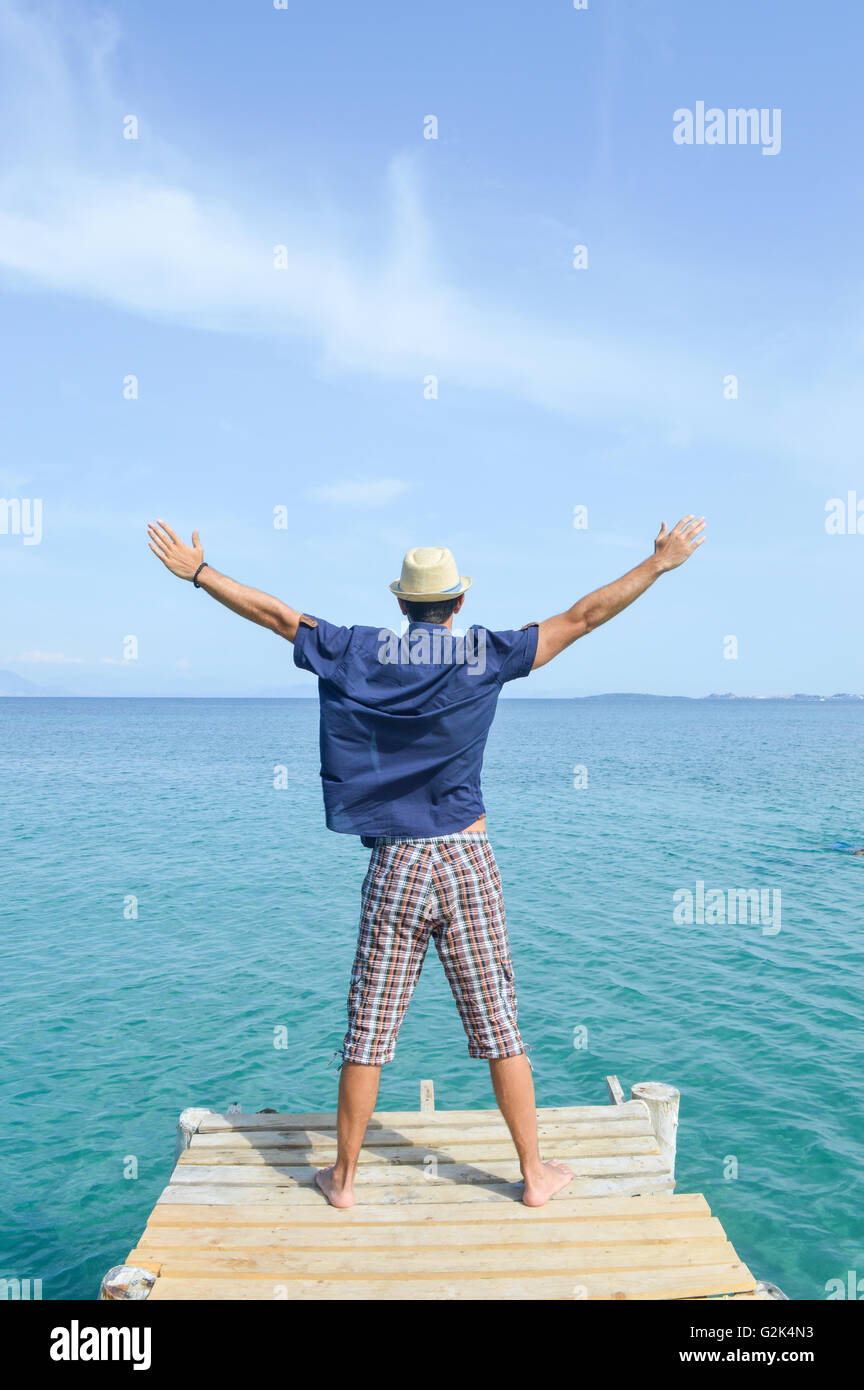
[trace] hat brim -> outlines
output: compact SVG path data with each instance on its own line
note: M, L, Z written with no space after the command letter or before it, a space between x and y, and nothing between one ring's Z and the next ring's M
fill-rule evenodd
M459 586L446 592L428 593L417 593L407 592L401 589L399 580L392 582L389 586L391 592L398 597L411 602L423 602L444 601L457 598L467 591L472 582L471 577L461 575Z

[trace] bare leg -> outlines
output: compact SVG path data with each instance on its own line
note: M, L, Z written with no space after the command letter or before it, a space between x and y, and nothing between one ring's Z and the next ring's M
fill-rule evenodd
M315 1180L332 1206L342 1208L353 1206L355 1202L353 1183L366 1129L374 1109L380 1080L380 1067L344 1061L340 1075L337 1121L337 1156L335 1164L316 1173Z
M527 1057L523 1055L490 1061L490 1072L497 1102L507 1124L519 1157L520 1167L526 1184L522 1200L527 1206L542 1206L573 1179L573 1172L565 1165L554 1160L543 1162L540 1158L533 1077Z

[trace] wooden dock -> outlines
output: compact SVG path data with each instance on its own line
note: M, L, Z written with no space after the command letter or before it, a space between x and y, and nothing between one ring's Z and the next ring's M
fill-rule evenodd
M335 1115L252 1114L186 1110L180 1118L178 1163L126 1265L113 1268L103 1279L101 1297L176 1300L700 1299L714 1297L754 1299L773 1296L743 1264L702 1195L673 1193L677 1090L647 1082L626 1102L615 1078L608 1079L613 1104L538 1110L543 1155L565 1160L577 1174L570 1186L542 1209L528 1209L521 1203L518 1167L504 1123L497 1111L435 1110L431 1082L421 1083L421 1109L411 1112L375 1112L361 1159L357 1206L343 1212L329 1207L313 1182L314 1171L335 1158Z

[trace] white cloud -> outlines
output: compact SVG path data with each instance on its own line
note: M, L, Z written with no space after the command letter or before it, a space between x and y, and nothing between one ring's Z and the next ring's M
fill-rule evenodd
M204 328L301 335L318 344L323 366L414 382L419 393L429 371L447 384L520 396L544 406L618 418L637 407L662 420L697 390L698 378L692 365L663 363L655 343L643 349L605 343L595 335L526 320L448 284L437 269L410 159L395 159L389 172L393 227L388 247L377 260L346 251L317 225L315 209L254 208L250 195L235 207L189 186L195 175L174 174L178 158L152 148L134 149L121 138L118 114L124 107L108 95L111 41L103 30L87 39L85 16L76 10L73 37L9 0L0 0L0 35L8 71L0 74L1 118L5 129L16 129L16 164L0 166L0 264L17 284L73 292L149 316L168 317ZM273 252L276 245L288 247L288 269L274 269ZM236 171L224 170L223 186L237 187ZM10 159L11 142L4 142L0 158Z
M343 481L309 489L305 493L307 500L344 506L367 507L374 507L388 503L407 492L410 485L404 480L384 477L368 480Z
M59 653L51 652L31 651L21 655L18 662L29 664L86 664L83 658L69 656Z
M300 336L316 346L322 368L370 374L405 383L420 395L424 375L435 373L444 387L480 390L609 423L620 433L678 450L704 438L799 457L846 457L861 424L854 373L840 370L807 387L806 400L793 379L753 413L724 401L711 341L700 354L698 325L687 342L634 328L625 339L609 336L598 319L543 321L488 302L448 282L431 253L434 239L422 208L412 161L396 158L389 169L393 235L381 256L365 256L350 245L353 209L345 209L345 246L334 240L330 215L306 205L285 210L239 186L236 166L220 171L226 198L213 197L177 152L161 148L152 132L139 144L121 139L122 100L112 94L113 25L76 6L27 9L13 0L0 0L0 123L16 136L0 145L0 271L12 287L70 292L141 314L213 330ZM275 246L288 246L288 269L274 269ZM211 188L220 174L214 158L208 170Z

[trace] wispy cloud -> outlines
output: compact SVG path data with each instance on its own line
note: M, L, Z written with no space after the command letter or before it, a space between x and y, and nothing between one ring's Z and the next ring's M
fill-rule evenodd
M70 656L55 652L44 652L35 650L22 654L18 659L19 663L26 664L86 664L84 658Z
M433 253L436 237L423 209L412 159L395 158L388 173L393 233L384 252L373 258L334 241L327 217L308 205L288 210L246 194L233 205L199 186L178 155L144 134L138 147L121 138L122 103L111 94L116 34L111 24L71 4L61 11L0 0L0 120L17 135L0 150L0 265L12 286L70 292L138 313L208 329L300 336L312 346L322 366L419 384L431 372L445 385L485 391L645 433L660 446L682 448L706 438L804 457L815 449L843 456L861 423L852 375L833 374L830 385L812 388L805 403L792 381L755 415L721 399L717 363L681 342L654 334L614 338L587 315L578 327L521 314L448 282ZM285 268L275 268L274 247L285 246ZM236 170L224 170L224 189L236 188ZM827 435L818 428L819 419L832 422Z
M306 500L343 506L368 508L387 504L408 491L410 484L400 479L383 477L377 479L365 480L343 481L308 489L305 494Z

